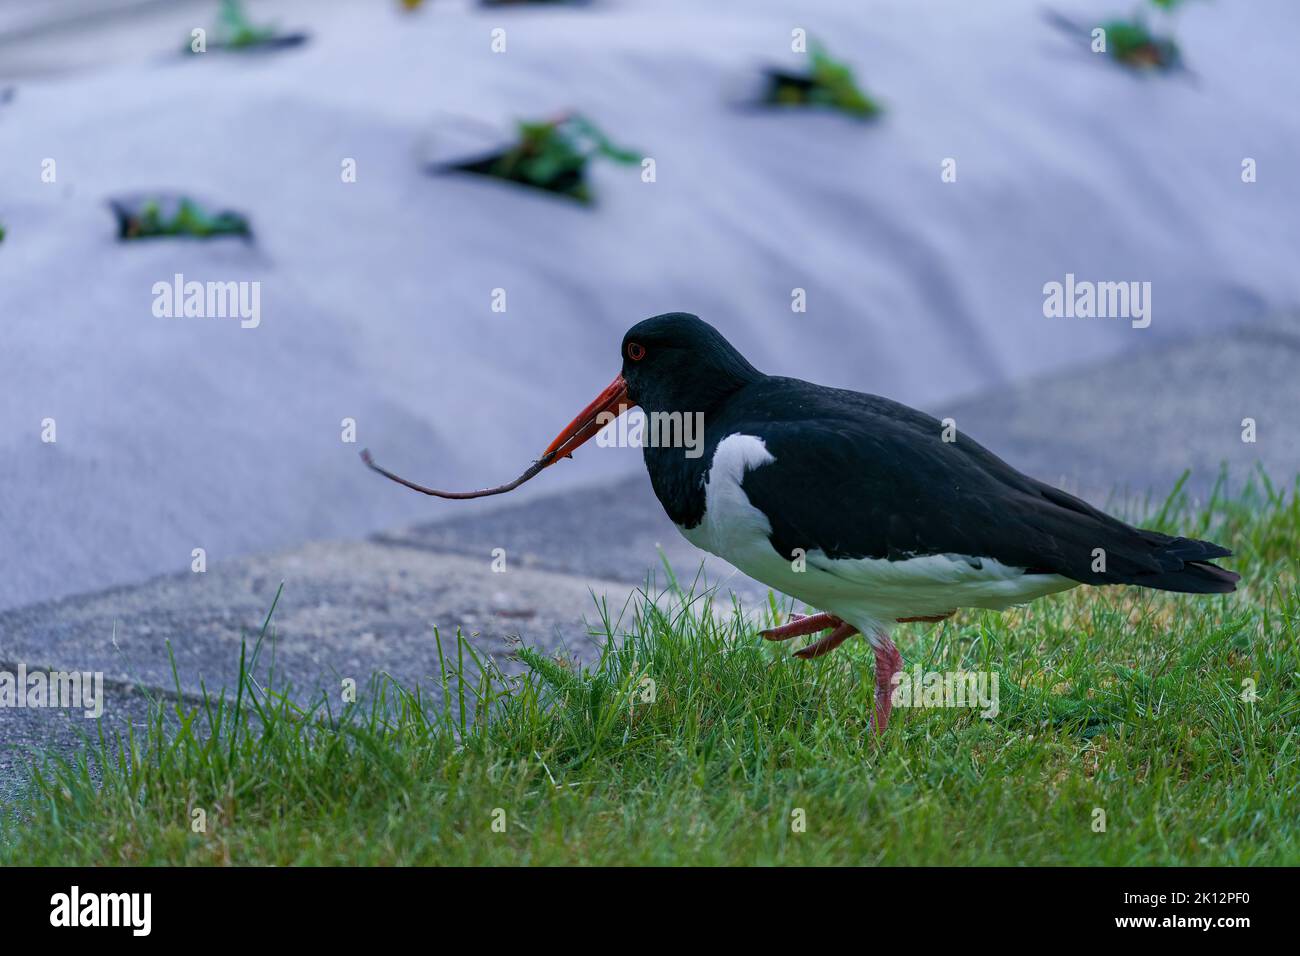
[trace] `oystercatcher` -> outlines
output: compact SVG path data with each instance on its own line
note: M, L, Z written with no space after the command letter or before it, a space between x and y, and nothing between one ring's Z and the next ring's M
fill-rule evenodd
M669 313L642 321L629 330L622 341L622 372L556 439L518 481L485 492L439 493L385 474L426 493L460 497L506 492L572 452L618 415L638 404L647 413L703 413L703 453L690 456L681 448L646 445L644 455L654 493L685 538L769 586L822 611L762 632L769 641L828 632L795 654L806 660L824 655L858 632L866 636L876 656L874 727L883 731L890 716L893 678L903 662L889 635L895 622L944 620L962 606L999 610L1080 585L1126 584L1186 593L1231 593L1240 576L1210 562L1232 553L1219 545L1133 527L1056 488L1024 475L963 434L947 441L940 420L882 397L761 373L718 332L693 314Z

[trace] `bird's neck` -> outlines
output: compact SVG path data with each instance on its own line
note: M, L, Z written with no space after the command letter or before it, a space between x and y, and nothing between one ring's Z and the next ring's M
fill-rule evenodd
M679 526L691 528L699 524L705 509L705 477L712 451L706 440L698 456L692 458L693 450L689 448L656 446L648 442L642 449L654 492L670 519Z
M670 518L677 524L686 528L695 527L703 517L705 506L705 483L715 448L727 431L727 410L742 391L743 387L731 389L719 399L710 401L704 409L656 407L645 409L645 432L642 437L643 454L655 493Z

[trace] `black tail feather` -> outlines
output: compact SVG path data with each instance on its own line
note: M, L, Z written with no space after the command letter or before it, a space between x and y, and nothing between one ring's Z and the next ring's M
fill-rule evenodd
M1235 591L1240 575L1211 563L1213 559L1231 557L1231 550L1214 543L1131 526L1062 491L1039 483L1039 492L1046 507L1036 513L1037 525L1059 544L1055 554L1045 551L1035 556L1031 567L1053 571L1090 585L1126 584L1184 593L1226 593ZM1103 567L1095 564L1099 549L1106 556Z
M1173 537L1145 529L1139 529L1139 533L1149 542L1157 546L1159 557L1188 562L1207 561L1212 559L1231 556L1232 552L1228 549L1210 542L1182 537Z
M1188 561L1179 570L1163 572L1132 575L1125 583L1162 590L1186 593L1229 593L1235 591L1241 575L1206 561Z
M1228 593L1234 591L1241 575L1211 563L1211 559L1232 556L1231 550L1211 542L1181 537L1173 537L1145 529L1137 529L1139 534L1154 547L1153 556L1161 566L1160 572L1138 572L1127 576L1124 582L1156 589L1186 593Z

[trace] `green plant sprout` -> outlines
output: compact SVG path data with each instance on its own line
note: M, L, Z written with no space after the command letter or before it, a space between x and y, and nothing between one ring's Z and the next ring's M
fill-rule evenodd
M242 51L261 49L294 47L306 41L308 36L302 32L281 34L276 26L257 26L252 23L245 12L241 0L222 0L217 22L213 28L214 37L210 45L215 49ZM192 53L202 52L187 43L186 50Z
M0 242L3 242L5 238L6 232L4 225L0 222Z
M1171 69L1180 63L1180 50L1171 38L1155 36L1141 17L1131 20L1111 20L1102 24L1106 37L1107 51L1115 60L1128 66L1139 68ZM1178 0L1154 0L1152 2L1173 4Z
M766 101L778 105L796 105L828 107L861 118L870 118L882 112L882 106L860 89L849 66L831 57L820 44L814 42L811 47L811 65L807 74L791 74L776 70L771 73L772 84Z
M276 36L275 27L259 27L252 24L244 10L241 0L221 0L221 10L219 16L220 32L222 44L231 48L244 48L269 42Z
M1091 49L1094 54L1105 54L1118 64L1137 70L1171 71L1183 67L1181 51L1167 29L1159 35L1148 25L1146 0L1142 0L1134 14L1126 18L1117 16L1103 22L1078 20L1053 11L1043 11L1048 21L1076 40L1091 37ZM1158 16L1171 25L1174 12L1182 6L1187 0L1149 0L1151 6L1162 12Z
M592 199L585 179L586 164L596 155L622 165L640 163L641 153L615 146L606 135L589 120L578 114L567 114L553 120L536 122L522 121L518 123L519 140L516 144L497 156L461 167L571 196L587 203Z
M247 218L233 212L207 213L198 204L187 198L181 198L175 214L169 218L163 215L160 202L153 198L141 204L138 212L132 213L120 204L113 204L119 219L119 238L127 240L171 236L186 236L204 238L225 235L252 236Z
M1102 24L1107 40L1107 52L1117 61L1133 68L1170 70L1181 65L1181 52L1170 35L1158 36L1149 29L1143 13L1139 10L1134 17L1127 19L1114 19ZM1175 11L1184 4L1187 0L1150 0L1151 5L1161 11L1168 22Z

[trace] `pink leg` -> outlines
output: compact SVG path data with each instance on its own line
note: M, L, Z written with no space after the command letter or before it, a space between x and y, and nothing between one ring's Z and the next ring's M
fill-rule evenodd
M759 632L765 639L773 641L786 640L795 637L815 633L832 628L837 627L843 623L838 617L824 613L820 613L810 616L794 615L789 623Z
M812 644L802 648L794 653L794 656L807 660L816 658L832 651L857 632L857 628L848 623L840 622L836 628L829 634L821 638Z
M893 677L903 666L901 655L887 634L877 631L873 645L876 661L875 681L876 679L874 726L877 733L883 732L887 728L892 706Z

